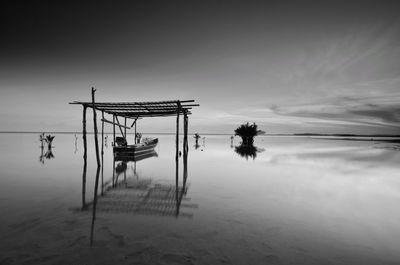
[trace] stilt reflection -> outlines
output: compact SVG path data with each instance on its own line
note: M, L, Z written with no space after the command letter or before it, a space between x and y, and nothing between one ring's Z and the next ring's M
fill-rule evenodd
M100 212L110 214L119 213L160 216L164 216L192 218L193 214L190 210L198 207L197 204L189 203L190 198L186 198L188 187L187 183L188 173L188 148L183 148L183 164L182 181L179 180L179 157L176 161L175 167L176 173L175 184L168 184L156 182L151 178L142 176L137 170L141 160L154 158L158 156L154 150L144 156L133 158L114 156L113 163L114 168L113 173L113 178L109 181L104 183L104 195L99 197L95 191L92 206L92 220L90 241L93 245L94 229L96 217L96 213ZM180 210L185 208L185 211Z

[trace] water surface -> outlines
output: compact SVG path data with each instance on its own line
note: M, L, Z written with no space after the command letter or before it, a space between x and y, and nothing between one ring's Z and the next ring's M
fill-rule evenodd
M114 261L120 264L399 264L400 226L400 181L399 177L400 155L397 144L373 141L330 140L305 137L260 137L256 139L257 155L242 156L235 151L239 145L239 138L232 143L228 136L207 136L196 145L190 137L187 161L187 178L185 179L183 155L179 158L177 183L175 156L175 136L159 136L159 144L156 148L157 155L137 162L115 163L121 167L113 176L119 175L116 188L105 184L103 196L99 196L92 235L93 194L96 171L93 136L89 134L89 149L85 201L87 205L82 211L82 185L83 155L81 134L76 136L68 134L57 134L52 149L53 158L41 150L37 134L0 134L0 208L1 212L0 243L0 264L109 264ZM104 172L103 183L109 184L112 179L114 165L109 136L108 145L104 150Z

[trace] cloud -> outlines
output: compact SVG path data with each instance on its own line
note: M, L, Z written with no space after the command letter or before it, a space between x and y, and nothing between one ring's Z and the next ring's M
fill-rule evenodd
M348 125L384 128L396 128L400 130L400 106L399 95L392 97L359 98L351 97L340 97L320 102L315 103L287 106L273 106L268 109L278 116L287 117L296 117L307 123L319 123L329 125L339 125L337 126Z

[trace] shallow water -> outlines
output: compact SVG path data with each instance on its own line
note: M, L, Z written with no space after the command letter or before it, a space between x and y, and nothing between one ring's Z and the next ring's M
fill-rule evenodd
M114 173L117 186L112 188L113 160L109 137L104 156L104 195L98 197L95 220L92 234L93 194L96 169L93 135L89 135L89 149L85 200L86 208L82 210L82 182L83 160L82 137L66 134L57 134L52 148L53 158L40 157L42 153L37 134L0 134L0 222L0 264L109 264L113 262L120 264L400 264L400 224L400 177L400 153L396 144L371 141L332 140L303 137L257 137L255 144L258 149L255 157L243 157L235 151L238 139L231 144L229 136L207 136L195 147L194 139L190 138L186 182L184 178L184 156L179 157L178 174L178 190L176 187L175 136L159 136L159 143L156 149L157 155L138 162L128 162L122 174ZM187 193L181 193L183 184Z

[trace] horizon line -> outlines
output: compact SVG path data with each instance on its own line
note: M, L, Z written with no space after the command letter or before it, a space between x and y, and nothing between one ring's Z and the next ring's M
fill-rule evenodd
M364 137L400 137L400 135L396 134L361 134L339 133L283 133L266 133L257 136L316 136L341 136ZM37 133L39 134L43 133L66 134L84 134L80 131L0 131L0 134L5 134L9 133L31 134ZM177 132L144 132L141 134L171 135L175 135ZM235 135L230 133L222 133L205 132L197 134L204 135ZM94 131L88 131L87 134L94 134ZM106 134L113 134L113 132L103 132ZM196 133L188 133L188 135L193 135ZM179 131L179 135L183 135L183 133ZM126 134L134 134L133 132L129 133ZM102 134L99 131L98 134Z

